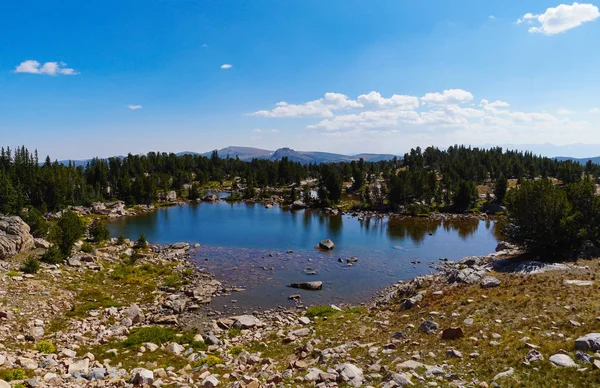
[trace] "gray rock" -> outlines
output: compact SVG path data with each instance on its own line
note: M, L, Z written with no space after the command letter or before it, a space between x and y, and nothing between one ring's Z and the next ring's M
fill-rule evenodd
M35 242L33 237L30 233L30 227L19 217L6 217L0 216L0 260L11 257L21 252L24 252L33 249L35 246Z
M303 328L294 331L291 333L292 335L298 337L302 337L306 336L310 334L310 329L308 328Z
M132 304L125 312L126 315L131 319L134 324L143 322L144 318L144 314L143 314L141 309L140 308L137 304Z
M446 356L452 358L463 358L463 356L461 352L454 349L450 349L446 351Z
M592 286L594 282L593 281L585 280L572 280L566 279L562 282L566 285L586 286Z
M499 379L510 376L514 374L514 368L511 367L510 369L504 372L499 373L491 380L494 381L494 382Z
M132 378L131 378L130 382L134 384L140 385L144 384L151 385L154 383L154 373L147 369L141 368L137 368L132 370L131 374Z
M538 362L544 360L542 353L534 349L531 349L528 353L526 357L526 362L529 363Z
M334 249L335 245L333 241L329 239L325 239L325 240L320 241L318 245L319 249L326 250L330 250Z
M427 334L429 334L433 333L437 331L439 327L437 323L429 320L425 320L427 321L422 322L420 326L419 325L419 330Z
M189 250L190 246L190 244L183 242L178 242L173 244L169 247L172 249L181 250Z
M573 360L572 358L567 355L563 354L553 354L549 359L550 362L554 365L560 367L577 367L577 365Z
M0 388L11 388L11 385L7 382L3 380L0 380Z
M496 278L492 276L485 276L481 281L480 286L483 288L494 288L500 286L501 282Z
M181 345L177 343L173 342L167 345L166 350L170 353L175 355L179 355L183 353L185 350L185 348Z
M216 387L218 386L220 382L219 381L214 375L210 375L203 380L200 385L202 387L209 387L211 388Z
M244 315L240 316L232 317L233 321L234 319L233 327L239 329L250 329L256 327L263 327L264 323L257 318L251 315Z
M291 282L290 287L295 288L309 290L321 290L323 285L323 281L314 281L312 282L308 282L292 283Z
M85 358L84 358L70 364L68 368L68 373L72 376L76 377L80 377L87 376L89 373L89 363L90 363L89 359Z
M575 340L575 349L583 351L591 351L595 352L600 350L600 333L590 333Z
M360 387L364 384L364 379L362 370L354 365L349 363L345 363L337 366L336 369L339 374L341 380L350 386L356 387Z
M575 355L577 359L585 363L587 363L591 364L593 360L593 357L589 355L582 351L577 350Z
M87 379L91 381L96 380L102 380L106 377L107 373L107 372L106 368L92 368L89 374L88 373Z

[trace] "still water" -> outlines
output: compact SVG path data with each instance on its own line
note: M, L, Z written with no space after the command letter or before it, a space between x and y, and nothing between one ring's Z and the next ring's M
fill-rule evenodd
M259 204L217 202L170 207L143 216L120 219L109 224L112 237L121 235L134 240L143 232L151 243L167 244L182 241L202 244L195 251L198 264L213 273L228 285L245 287L246 291L215 299L213 303L214 308L238 306L240 310L290 305L289 295L299 293L304 304L316 304L366 301L377 291L396 282L434 271L430 264L442 257L454 260L471 255L482 255L493 252L497 242L492 221L471 220L453 221L435 221L419 219L391 220L385 218L368 218L361 220L348 216L331 216L308 210L294 212L275 207L268 209ZM286 287L290 282L324 281L323 291L302 291ZM327 237L336 243L334 251L322 252L314 248L317 242ZM349 268L344 259L357 256L358 262Z

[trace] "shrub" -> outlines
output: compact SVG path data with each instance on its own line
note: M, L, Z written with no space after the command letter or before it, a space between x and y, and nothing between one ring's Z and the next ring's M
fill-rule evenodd
M22 268L21 266L21 271L27 274L34 274L38 272L40 268L40 264L38 260L34 257L33 256L29 256L23 264Z
M199 361L199 365L204 365L208 367L214 367L215 365L222 364L223 362L219 357L213 356L211 355L204 358L203 358Z
M40 238L46 238L48 234L49 230L49 225L47 221L43 217L40 211L30 206L27 211L22 213L21 217L29 226L31 230L31 234L35 237Z
M64 256L70 255L72 248L77 241L83 235L84 229L84 224L81 218L71 211L67 211L62 215L57 224L59 229L57 232L56 241L60 249Z
M124 245L126 240L124 236L123 235L119 235L121 236L118 236L117 241L117 245Z
M98 243L110 239L110 234L108 229L105 223L99 220L94 220L90 226L89 229L90 236L93 241Z
M25 374L24 370L19 368L14 368L16 369L11 369L5 370L0 372L0 379L5 381L22 380L25 378Z
M89 242L85 242L81 247L81 251L85 252L86 253L91 253L93 251L93 247Z
M59 264L63 261L64 257L60 249L56 246L51 246L41 257L41 261L50 264Z
M40 352L45 354L49 354L57 352L55 347L51 342L47 341L41 341L36 345L35 349Z
M147 247L147 242L146 238L144 234L140 234L139 238L138 239L135 244L135 248L138 249L143 249Z
M233 356L237 356L241 353L243 352L244 348L240 346L234 346L229 350L229 354L230 354Z

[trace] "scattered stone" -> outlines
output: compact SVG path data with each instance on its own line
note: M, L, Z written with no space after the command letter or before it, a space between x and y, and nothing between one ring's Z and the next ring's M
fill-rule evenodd
M494 288L500 286L501 282L497 278L490 276L485 276L481 281L480 286L485 289L490 288Z
M463 357L462 353L454 349L450 349L446 351L446 356L452 358L463 358Z
M251 315L243 315L241 316L231 317L234 321L232 327L239 329L250 329L256 327L263 327L264 323L257 318Z
M419 329L419 330L427 334L431 334L437 331L438 329L438 324L432 321L428 320L425 321L420 324Z
M359 368L354 365L349 363L339 365L335 367L336 370L339 374L341 380L350 386L359 387L363 386L364 380L362 369Z
M573 360L572 358L567 355L563 354L553 354L549 359L550 362L554 365L560 367L577 367L577 365Z
M542 353L534 349L531 349L528 353L526 357L526 363L531 363L541 361L545 360L542 354Z
M145 384L148 385L152 385L154 382L154 373L147 369L141 368L137 368L131 371L132 378L131 378L130 382L134 384L141 385Z
M591 351L595 352L600 350L600 333L590 333L575 340L575 349L583 351Z

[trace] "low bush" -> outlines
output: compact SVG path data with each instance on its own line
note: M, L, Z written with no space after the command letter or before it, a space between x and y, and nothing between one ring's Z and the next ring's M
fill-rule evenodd
M81 247L81 251L82 251L86 253L91 253L93 251L93 247L89 242L85 242Z
M56 246L51 246L41 257L41 261L50 264L59 264L63 261L64 257L60 249Z
M21 268L21 271L27 274L34 274L38 272L40 268L40 264L38 260L34 257L33 256L29 256L23 264Z
M35 349L40 352L45 354L49 354L57 352L55 347L51 342L47 341L41 341L36 345Z

